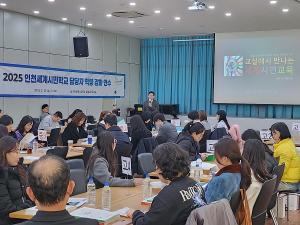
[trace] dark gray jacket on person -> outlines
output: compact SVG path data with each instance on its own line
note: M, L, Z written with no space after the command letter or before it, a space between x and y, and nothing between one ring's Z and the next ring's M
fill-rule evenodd
M168 142L175 142L177 138L178 134L175 126L172 124L166 121L165 121L163 125L159 129L159 130L158 134L156 138L158 143L160 144Z
M21 181L17 167L10 167L6 168L0 168L0 225L6 225L13 224L9 218L9 213L27 208L34 206L27 197L25 193L25 185Z
M176 144L180 145L180 147L184 150L188 152L190 161L192 161L196 160L199 155L200 151L199 143L196 142L191 135L186 132L183 132L179 134L177 140L176 139Z
M159 104L157 100L153 100L151 104L149 101L149 99L143 103L143 111L158 112L159 112Z
M63 210L63 211L52 212L38 211L34 217L30 220L19 224L20 225L99 225L99 223L97 220L85 218L77 218L73 216L71 216L67 210Z

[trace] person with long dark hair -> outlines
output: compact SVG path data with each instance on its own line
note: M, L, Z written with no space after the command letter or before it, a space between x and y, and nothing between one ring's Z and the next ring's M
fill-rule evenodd
M272 133L272 137L275 141L274 148L274 157L279 159L279 164L285 164L284 172L280 183L278 189L281 190L291 190L296 191L300 189L300 157L296 149L294 142L292 141L290 132L286 124L282 122L279 122L272 125L270 129Z
M9 134L10 134L14 131L14 127L13 125L14 121L13 121L12 117L11 117L8 115L3 115L0 119L0 124L1 124L5 126L6 126L7 129Z
M135 186L135 181L132 179L123 179L116 177L118 170L118 158L117 154L115 150L117 141L114 137L111 132L107 131L102 131L98 136L96 146L94 147L87 166L87 177L93 177L95 183L97 188L103 187L105 182L109 182L109 186L128 186L130 187Z
M178 145L174 143L165 143L160 145L154 150L153 155L154 161L156 165L158 175L161 182L167 184L158 194L154 199L148 212L144 213L139 210L129 210L128 214L132 219L133 225L184 225L189 215L194 208L202 206L205 204L204 196L204 192L200 184L199 184L194 180L189 177L190 169L190 163L188 154Z
M9 218L9 213L34 206L33 205L26 194L27 176L24 168L19 163L19 154L18 143L16 139L10 136L5 136L0 139L0 217L1 225L8 225L13 223Z
M258 140L262 143L264 147L265 155L266 168L269 174L272 174L273 172L274 167L278 165L278 161L273 157L273 151L271 151L267 144L263 143L258 132L252 129L247 129L247 130L243 132L242 136L241 136L243 141L246 141L250 139L254 139Z
M250 166L246 159L242 156L238 145L233 139L229 138L223 138L218 141L215 145L215 152L214 152L217 164L219 170L209 183L207 185L205 191L205 196L207 203L210 203L224 198L230 200L233 194L241 188L247 190L251 184L251 171Z
M68 140L73 140L74 143L78 143L76 142L80 139L82 139L87 137L87 133L85 130L86 116L83 112L79 112L72 118L72 122L69 123L65 129L62 135L62 141L64 146L67 146L68 144Z
M80 112L84 112L80 109L75 109L67 118L65 121L65 125L67 125L67 124L72 122L73 116L74 118L76 114Z
M138 144L141 139L146 138L152 137L152 133L148 130L143 121L140 115L135 115L131 118L130 122L131 126L131 138L132 148L132 152L134 152Z
M182 149L188 152L190 160L193 161L200 157L200 149L199 142L202 138L204 134L205 129L203 125L199 122L193 123L192 121L187 124L186 125L183 130L178 136L177 141L176 139L176 144L180 145Z
M227 119L227 115L226 111L222 110L218 110L216 114L217 116L217 121L218 121L213 128L214 129L221 128L225 128L227 133L230 128L230 126Z
M33 118L31 116L27 115L22 118L15 132L14 137L19 141L21 141L28 133L32 133L32 130L34 122Z
M268 172L265 165L265 149L264 144L260 141L256 139L248 139L244 144L243 152L242 156L249 162L251 170L251 180L252 182L246 192L250 210L251 214L254 205L262 187L262 184L269 179L273 178L272 177Z

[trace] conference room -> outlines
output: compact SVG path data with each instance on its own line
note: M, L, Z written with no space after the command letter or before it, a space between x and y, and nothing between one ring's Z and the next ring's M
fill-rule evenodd
M216 0L0 0L0 120L0 225L83 224L186 225L297 225L300 219L300 106L298 85L300 81L300 0L254 0L250 1Z

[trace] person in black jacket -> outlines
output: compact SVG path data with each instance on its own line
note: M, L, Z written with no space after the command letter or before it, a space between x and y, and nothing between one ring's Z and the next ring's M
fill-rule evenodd
M117 176L121 176L122 174L122 169L121 158L122 156L126 157L130 157L131 149L132 149L132 145L127 134L122 131L117 125L117 118L115 114L107 114L104 118L105 127L107 131L111 132L114 137L117 141L116 146L116 150L118 157L118 162L117 160L118 165L118 169L116 175Z
M128 216L132 217L133 225L184 225L189 215L194 208L205 205L204 195L204 191L200 185L193 179L189 178L190 164L188 154L175 143L165 143L160 145L154 150L153 157L156 165L160 180L168 185L164 187L154 199L148 212L144 213L140 211L129 210Z
M152 137L152 133L147 129L140 115L135 115L131 118L130 122L132 130L131 134L132 152L134 152L140 140L144 138Z
M147 111L143 111L145 112L142 112L141 116L145 124L145 125L149 131L152 131L153 126L154 128L152 118L153 117L152 112Z
M84 128L85 126L86 119L86 115L82 112L78 112L72 119L72 122L69 123L65 129L62 135L62 141L64 146L67 146L68 144L68 140L73 140L74 143L78 143L76 142L80 139L86 138L87 137L87 133Z
M19 225L92 225L97 225L99 224L97 220L84 218L78 218L71 216L66 209L66 205L72 193L76 183L70 179L70 170L68 165L63 159L53 155L46 155L31 164L29 168L28 178L29 186L26 190L31 200L35 202L38 210L35 216L30 220L22 223ZM45 168L50 168L52 169L45 170Z
M9 213L23 209L33 206L32 202L28 198L25 191L27 179L25 169L19 163L19 154L17 140L10 136L5 136L0 139L0 225L6 225L14 223L9 218Z
M199 142L202 138L204 134L205 129L203 125L199 122L193 123L194 122L189 122L184 128L182 132L179 135L176 141L176 143L180 145L183 149L189 153L189 157L191 161L193 161L197 159L200 155L199 156L200 151Z
M255 139L261 141L263 144L264 145L265 155L266 168L269 174L272 174L273 172L273 168L278 165L278 161L273 157L273 153L266 144L262 142L262 141L258 132L252 129L245 130L241 137L243 141L246 141L250 139ZM253 149L254 152L257 149Z
M156 137L157 142L160 144L168 142L175 142L178 136L178 134L175 126L172 124L166 121L164 114L160 113L158 113L154 115L153 120L154 123L156 128L158 129L158 134Z

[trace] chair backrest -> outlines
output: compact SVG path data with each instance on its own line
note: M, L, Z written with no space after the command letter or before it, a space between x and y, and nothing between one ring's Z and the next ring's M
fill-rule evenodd
M238 191L234 192L230 200L230 205L234 215L235 215L238 208L241 202L241 194L239 189Z
M68 151L68 147L54 147L53 149L49 149L46 154L49 155L49 154L54 155L55 155L64 159L66 159L66 158Z
M143 173L143 174L153 172L155 169L155 165L153 161L153 158L152 153L143 153L138 155L138 161L141 169Z
M85 170L81 169L71 169L70 172L70 179L74 181L75 183L75 187L73 191L72 196L82 193L85 193L87 191L86 186L87 188L87 183L85 174Z
M71 159L66 161L69 166L70 169L80 169L85 170L84 163L83 159Z
M87 167L89 159L92 153L93 148L91 147L86 148L84 149L82 158L84 163L85 168Z
M252 224L255 225L264 225L265 223L267 209L274 191L276 183L277 176L275 175L274 174L273 178L263 183L261 190L254 205L252 212Z
M273 170L272 175L276 175L277 177L276 183L274 191L274 193L277 193L279 184L283 175L285 167L285 164L280 164L282 165L278 165L273 168Z
M52 129L49 137L48 138L48 146L57 146L57 142L60 134L61 128L55 128L53 129Z
M273 172L272 174L277 176L276 182L273 194L271 198L270 202L268 206L268 210L269 210L273 209L276 205L277 195L278 191L278 187L284 172L285 165L283 164L276 166L273 168Z

